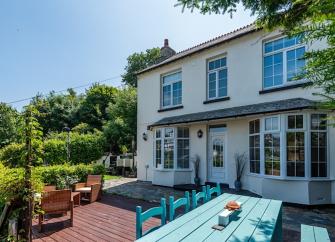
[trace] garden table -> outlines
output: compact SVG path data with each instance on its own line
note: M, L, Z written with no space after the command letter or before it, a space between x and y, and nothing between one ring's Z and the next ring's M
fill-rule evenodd
M157 230L135 241L138 242L147 242L158 241L163 242L188 241L192 242L199 241L232 241L236 242L249 241L282 241L282 202L277 200L258 198L226 193L225 193L220 196L210 201L187 213L175 220L163 226ZM213 229L213 226L218 224L218 214L223 210L226 202L233 200L243 203L241 211L235 211L230 219L230 223L221 231Z

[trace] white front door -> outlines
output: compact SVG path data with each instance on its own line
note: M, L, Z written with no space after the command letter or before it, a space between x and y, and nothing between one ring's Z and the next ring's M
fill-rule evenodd
M225 174L226 164L225 157L226 153L225 146L225 133L221 132L219 133L210 133L209 142L209 148L208 146L209 153L208 158L209 156L209 164L208 162L209 168L208 181L211 182L223 182L225 179Z

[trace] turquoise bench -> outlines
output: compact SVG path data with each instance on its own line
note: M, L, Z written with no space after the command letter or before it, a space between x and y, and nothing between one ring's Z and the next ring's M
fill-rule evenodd
M169 199L169 221L173 221L175 218L175 210L182 206L186 207L185 208L185 212L186 214L189 210L190 208L190 196L188 191L185 192L185 197L181 198L180 198L175 201L173 196L170 196Z
M221 188L219 183L217 183L215 187L210 188L210 185L207 185L207 199L208 201L211 200L212 195L215 193L217 197L221 195Z
M142 207L137 205L136 210L136 238L138 239L147 234L157 229L166 224L166 202L165 198L161 198L161 206L159 207L155 207L151 208L144 212L142 212ZM142 230L142 226L145 221L153 217L160 215L161 217L161 225L159 226L154 227L144 232Z
M302 224L301 227L301 242L330 242L330 239L326 228L319 227L306 225Z
M196 193L196 191L194 190L192 190L192 209L195 209L197 207L198 203L199 200L202 199L204 204L205 203L207 202L207 196L206 187L204 186L202 186L202 192Z

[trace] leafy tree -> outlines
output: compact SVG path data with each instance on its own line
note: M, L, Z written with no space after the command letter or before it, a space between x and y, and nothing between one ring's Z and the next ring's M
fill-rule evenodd
M198 8L202 14L211 13L228 13L232 16L237 8L237 4L242 3L246 9L250 9L252 14L257 16L257 22L258 26L263 27L270 30L278 27L283 29L285 33L290 36L295 35L303 36L303 40L311 44L316 41L326 41L328 46L324 49L318 50L313 50L304 54L307 60L307 64L304 73L296 78L305 78L310 80L314 86L322 88L323 90L322 96L327 97L324 105L326 108L335 109L335 16L335 7L334 0L291 0L269 1L239 0L178 0L177 5L193 10Z
M122 82L126 84L133 87L137 87L137 72L150 66L154 64L159 60L160 56L160 48L153 48L151 49L147 49L145 52L135 53L131 55L127 58L127 66L125 67L125 71L126 71L122 76Z
M32 100L31 104L37 109L40 114L37 119L41 126L43 130L44 135L50 132L56 131L61 132L65 126L73 127L77 121L74 116L79 106L82 97L77 95L72 89L68 89L68 93L64 94L57 94L52 91L45 97L39 94Z
M75 119L77 120L76 125L81 123L85 123L89 125L90 130L96 129L101 130L104 123L108 117L107 112L107 108L109 104L114 102L114 97L117 89L113 87L99 84L95 84L86 91L85 96L80 104L80 106L76 114Z
M112 147L116 151L120 151L122 146L126 146L129 149L131 146L131 141L135 138L136 134L137 124L136 122L137 118L137 96L136 89L132 87L126 87L126 88L119 90L115 98L115 103L111 103L108 108L109 119L104 128L104 134L108 142Z
M0 148L13 142L17 142L20 138L20 134L19 130L22 125L22 119L17 111L11 107L4 103L0 103Z

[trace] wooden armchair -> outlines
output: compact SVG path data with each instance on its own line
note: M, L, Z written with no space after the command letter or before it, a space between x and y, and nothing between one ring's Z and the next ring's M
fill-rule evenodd
M71 201L71 190L67 189L69 190L56 190L44 192L42 195L41 202L41 208L44 212L44 214L65 214L65 216L69 210L70 214L71 226L73 226L73 201ZM44 215L40 213L38 223L39 227L39 231L42 232L42 224L44 219Z
M74 184L74 190L75 192L79 192L83 194L85 194L89 196L89 202L91 203L101 199L102 183L102 176L100 175L88 175L86 183L80 183Z

